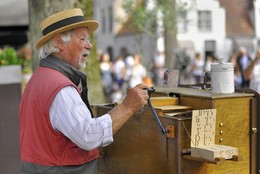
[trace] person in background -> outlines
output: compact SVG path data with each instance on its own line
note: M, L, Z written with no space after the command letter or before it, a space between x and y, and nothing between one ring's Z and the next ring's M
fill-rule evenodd
M126 68L124 60L122 56L118 56L113 64L113 67L114 79L117 85L118 90L123 90L123 86L125 81L126 72Z
M241 47L239 51L239 54L237 58L237 65L240 73L242 77L241 84L238 85L243 88L245 87L249 87L250 81L251 80L246 80L244 76L244 72L246 68L247 69L248 66L252 60L250 56L249 56L246 48L245 47Z
M105 53L100 56L100 64L99 62L100 67L101 77L101 81L103 88L104 93L108 101L106 102L110 102L111 100L111 96L110 96L113 91L113 87L112 70L112 63L110 62L110 58L109 54Z
M254 90L258 92L259 94L260 92L260 75L259 77L260 71L260 49L258 49L256 53L255 59L251 62L245 70L243 76L244 74L244 79L246 80L250 80L250 85L249 87Z
M158 52L157 56L153 59L152 60L150 63L152 63L148 66L150 67L149 72L152 79L152 85L153 83L156 87L157 86L161 85L161 79L163 75L164 71L164 65L165 53L163 52Z
M134 55L132 54L128 54L125 58L124 60L125 64L125 71L126 69L125 76L125 80L127 87L128 87L132 86L130 84L130 80L132 76L133 71L133 67L135 64Z
M59 12L48 17L44 20L40 24L43 35L35 45L39 50L40 64L33 74L26 86L21 99L20 108L20 155L21 159L20 174L52 174L56 173L71 174L98 174L98 162L99 152L98 147L103 146L107 146L113 142L113 136L126 122L134 113L147 103L148 95L146 85L140 84L128 90L128 93L121 104L117 105L114 109L99 117L94 117L88 100L87 76L79 70L84 68L89 56L92 45L89 39L91 33L95 31L98 27L98 22L94 20L85 20L81 9L76 8Z
M203 61L200 53L196 53L195 56L195 57L192 64L192 73L195 79L197 85L198 84L203 82L203 76L204 72L203 71L204 67L204 63Z
M233 64L234 68L234 80L235 88L241 88L242 81L243 79L242 80L242 75L240 71L239 67L237 63L237 59L239 54L239 52L235 51L235 53L234 51L230 57L229 62L231 62Z
M206 57L206 61L204 67L204 71L211 71L211 64L215 62L213 57L209 55Z
M145 68L141 63L141 56L139 54L135 54L134 57L135 64L133 65L132 70L132 74L130 80L130 87L134 87L136 85L140 83L143 83L143 79L147 76L147 73Z

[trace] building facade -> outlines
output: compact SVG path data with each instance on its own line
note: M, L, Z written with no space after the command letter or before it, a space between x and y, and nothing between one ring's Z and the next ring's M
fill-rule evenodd
M246 47L251 55L253 55L257 47L260 46L260 18L260 2L256 0L239 0L241 1L233 0L199 0L189 1L185 1L192 6L191 10L187 11L184 16L178 16L177 23L178 32L177 35L178 43L179 47L187 51L190 57L193 58L194 54L198 52L202 55L204 59L209 55L219 58L223 58L228 61L233 52L237 50L241 47ZM100 52L106 52L110 54L113 61L117 56L127 54L124 52L133 53L144 53L145 64L154 60L158 52L163 52L164 46L163 38L158 38L158 43L155 42L145 34L136 32L129 29L127 30L119 20L127 20L128 18L122 7L123 0L108 0L104 1L100 0L94 0L94 15L101 25L96 33L97 47Z

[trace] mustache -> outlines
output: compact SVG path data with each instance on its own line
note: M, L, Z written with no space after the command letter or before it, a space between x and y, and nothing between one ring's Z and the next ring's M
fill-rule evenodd
M89 55L90 53L90 51L88 50L84 50L83 52L82 50L82 55Z

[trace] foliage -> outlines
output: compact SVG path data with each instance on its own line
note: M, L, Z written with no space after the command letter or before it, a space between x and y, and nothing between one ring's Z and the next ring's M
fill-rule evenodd
M31 71L31 67L30 69L31 63L31 51L25 48L23 48L17 51L13 48L11 47L7 47L2 50L0 50L0 66L15 65L21 65L23 70L23 73L30 73Z
M123 7L128 16L130 16L132 20L130 21L133 26L139 31L143 32L147 32L152 35L157 34L164 34L162 33L156 33L158 25L159 19L164 20L164 25L167 25L164 27L172 28L173 30L176 24L176 18L178 18L178 16L183 16L187 14L192 8L193 4L193 0L188 3L184 0L171 0L126 0L124 1L123 2Z
M22 65L23 73L26 74L32 73L32 50L25 47L20 48L17 52L18 58L22 60L22 64L20 65Z
M191 9L194 0L125 0L123 3L123 7L129 18L130 25L134 26L137 31L147 33L151 38L156 40L160 37L163 37L164 39L165 64L167 67L172 69L175 63L176 59L174 55L174 49L178 47L176 35L177 35L177 21L180 17L182 22L190 22L186 18L187 14Z
M18 58L17 54L14 48L5 48L2 50L0 50L0 64L1 66L8 65L18 65L23 63L23 60Z
M123 7L125 11L130 18L130 20L128 21L137 31L141 32L145 32L149 34L150 35L154 35L156 30L156 20L157 16L156 9L154 8L152 9L146 8L146 2L142 0L125 0L127 1L123 1Z

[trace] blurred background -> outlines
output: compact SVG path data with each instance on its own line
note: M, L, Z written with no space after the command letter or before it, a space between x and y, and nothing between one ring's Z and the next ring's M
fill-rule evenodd
M100 0L74 0L70 1L64 0L59 1L41 0L36 1L30 0L0 0L0 46L1 50L0 65L13 64L22 64L23 86L38 65L38 53L34 46L35 42L41 37L39 22L52 13L65 9L77 7L82 8L87 19L96 19L101 24L91 40L94 46L86 71L90 88L90 99L92 103L115 102L121 99L124 95L124 90L141 81L153 86L162 86L162 79L166 69L174 69L179 71L178 84L193 84L202 82L201 73L209 69L212 62L216 62L219 58L223 58L226 62L235 62L242 49L252 58L260 44L260 19L260 2L256 0L183 0ZM5 54L11 54L15 50L17 57L17 61L7 61ZM134 57L139 56L139 63L135 63ZM134 71L132 67L140 64ZM197 58L199 63L194 62ZM107 57L103 60L102 56ZM134 74L132 72L139 72Z

